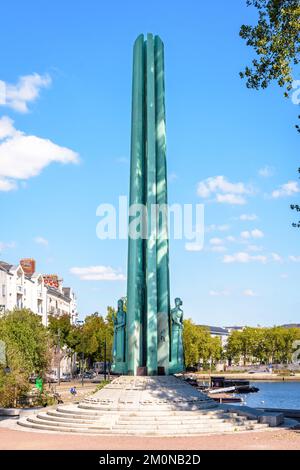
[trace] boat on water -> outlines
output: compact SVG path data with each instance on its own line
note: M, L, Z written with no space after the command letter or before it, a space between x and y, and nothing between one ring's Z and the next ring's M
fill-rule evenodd
M259 388L252 386L248 380L242 379L230 379L223 377L211 377L211 385L210 390L218 389L222 389L223 392L232 393L254 393L259 391Z
M248 380L240 379L225 379L225 377L211 377L210 385L209 383L203 384L205 383L200 384L196 377L185 377L184 380L199 390L200 390L206 394L211 398L220 403L231 403L244 402L244 399L238 394L243 394L257 392L260 390L256 387L253 387Z

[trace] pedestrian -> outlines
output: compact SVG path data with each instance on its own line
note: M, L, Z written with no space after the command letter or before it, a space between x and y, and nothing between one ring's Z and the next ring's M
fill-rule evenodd
M75 386L73 386L72 388L71 386L70 392L72 396L76 396L77 395L77 391Z

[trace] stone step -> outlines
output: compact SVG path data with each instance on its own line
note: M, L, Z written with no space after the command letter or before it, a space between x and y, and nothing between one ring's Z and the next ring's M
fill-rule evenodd
M118 435L122 434L129 435L136 435L137 433L136 429L121 428L119 429L115 427L110 429L91 427L76 427L68 425L55 426L51 423L41 421L36 423L30 422L27 418L23 418L18 421L18 424L27 428L57 432L99 434L113 434ZM254 430L260 430L268 428L268 425L262 424L252 424L251 427L247 426L229 426L221 428L210 427L200 428L201 427L193 428L189 427L184 430L180 428L172 429L161 428L155 429L138 430L138 435L184 435L189 434L200 435L198 434L230 433Z
M43 420L43 422L48 422L52 425L58 426L65 425L71 425L75 427L97 427L110 429L113 425L137 429L135 430L154 428L169 428L173 429L177 427L183 428L190 427L223 427L237 425L239 426L245 423L245 420L236 421L232 422L228 420L219 420L195 421L191 422L184 419L179 419L175 422L171 423L167 420L161 421L135 421L118 419L110 420L109 425L106 419L91 420L81 419L73 419L69 417L62 417L50 416L46 413L40 413L32 417L28 417L28 421L35 423L39 423L39 420Z
M69 419L90 420L98 420L104 418L102 419L110 420L120 416L120 415L115 413L113 414L108 415L101 413L100 413L96 415L92 413L90 414L71 413L67 413L55 411L50 411L50 410L46 412L49 416L58 417Z
M166 416L170 417L175 416L191 416L191 415L211 417L214 416L221 416L226 412L223 410L197 410L193 411L177 410L130 410L126 411L118 410L96 410L83 408L79 406L75 407L59 406L55 409L60 413L71 414L75 414L85 416L103 416L105 413L105 416L113 415L117 413L120 415L133 416L141 416L147 418L153 416L154 411L156 416Z
M96 419L100 417L105 417L108 419L117 415L125 419L137 419L142 421L155 420L162 420L166 419L171 421L175 421L179 418L183 418L189 420L195 420L228 419L238 417L238 413L227 413L223 411L218 411L218 413L209 414L207 413L188 412L156 413L153 416L153 410L151 414L137 411L128 413L124 412L117 413L116 411L106 412L99 412L95 413L90 411L83 411L77 409L73 410L61 408L57 408L57 410L48 410L47 413L53 416L68 416L76 418L89 418L93 417Z
M170 418L166 416L164 417L157 417L153 416L152 418L147 418L136 416L135 417L121 416L119 417L119 421L126 422L134 423L134 422L143 424L154 423L160 423L167 422L171 424L175 424L183 421L187 423L201 422L204 423L223 421L245 421L248 419L242 415L242 417L236 416L233 417L224 415L224 416L207 418L199 416L193 417L194 416L186 417L182 417L178 416Z
M144 425L140 423L126 423L118 421L113 427L115 429L120 427L125 428L130 428L138 430L154 428L163 429L175 429L179 427L182 429L189 428L219 428L239 426L244 425L244 423L232 423L224 421L217 422L211 423L197 423L189 424L191 423L179 422L175 424L177 425L166 423L150 423Z
M67 414L65 415L72 414L82 416L104 416L102 415L108 416L112 416L120 413L115 410L108 411L108 410L97 411L91 410L85 410L78 407L74 408L70 408L58 407L57 406L56 411L60 413Z
M197 419L192 419L192 417L181 417L177 416L175 420L169 420L167 417L161 418L152 417L152 419L141 419L137 416L132 417L120 416L116 415L112 417L102 416L94 417L81 417L68 414L60 414L58 415L51 411L49 412L41 412L36 415L30 416L27 419L41 419L53 422L64 423L68 422L78 424L91 424L102 425L108 423L110 428L113 423L117 423L126 426L131 426L139 428L154 426L173 426L181 425L192 426L196 425L207 426L222 424L242 424L246 422L249 422L246 417L235 417L231 418L227 417L217 418L206 418L200 417Z
M181 404L182 405L173 404L169 404L163 405L159 404L159 412L173 412L177 411L179 412L183 411L190 412L206 410L213 409L217 406L206 405L200 406L201 405L196 406ZM124 410L125 406L124 404L117 405L111 406L113 405L90 404L81 403L77 406L81 409L88 410L94 410L109 411L116 410L120 411ZM134 411L138 409L144 412L153 412L153 408L157 406L154 404L144 405L132 403L126 403L126 412Z
M18 423L21 426L28 428L39 430L52 431L56 433L59 432L73 433L77 433L84 434L82 433L95 434L102 434L111 433L111 430L98 429L94 429L92 430L88 428L75 428L72 426L59 427L45 423L42 422L38 423L33 423L29 421L25 421L19 420Z
M105 424L100 422L100 423L95 422L93 423L76 423L72 422L72 423L56 421L51 421L44 418L42 419L29 417L28 416L27 421L31 423L40 425L41 424L45 424L57 428L69 426L75 429L77 428L84 429L96 429L109 430L111 429L111 425Z
M221 422L222 423L227 422L233 424L242 424L247 421L247 417L238 417L227 419L225 417L221 419L213 418L204 419L202 418L184 418L176 417L176 420L168 420L167 418L159 419L154 418L145 420L142 418L135 417L131 418L121 417L118 419L117 415L109 419L110 423L115 423L127 425L144 427L154 425L169 425L176 426L185 424L186 425L193 426L199 424L206 426ZM50 421L57 422L55 421L66 423L107 423L107 417L97 417L88 419L87 417L81 417L63 414L58 414L51 412L45 413L38 413L37 418Z
M43 414L41 413L35 416L39 419L40 419L53 422L72 423L79 424L95 424L93 423L104 425L108 421L104 419L84 419L68 417L67 416L63 417L50 415L47 413ZM111 421L112 423L115 421Z

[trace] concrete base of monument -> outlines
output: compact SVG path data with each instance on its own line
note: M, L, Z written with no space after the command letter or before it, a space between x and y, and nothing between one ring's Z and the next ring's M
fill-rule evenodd
M183 364L179 364L178 362L174 363L171 362L169 366L169 368L168 372L170 375L182 373L186 370L185 369Z
M269 428L268 424L259 422L259 418L254 416L248 416L243 409L243 415L239 415L239 410L217 405L213 400L178 378L171 376L164 376L142 377L122 376L115 379L101 390L86 398L77 405L63 405L19 419L18 425L31 429L53 432L102 434L107 435L158 435L162 436L221 433L229 433Z

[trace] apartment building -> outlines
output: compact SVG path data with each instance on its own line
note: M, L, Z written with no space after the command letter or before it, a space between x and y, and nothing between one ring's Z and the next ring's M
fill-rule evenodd
M62 279L59 279L57 275L47 275L35 272L35 260L24 259L17 265L10 264L4 261L0 261L0 313L15 308L28 308L33 312L41 316L43 324L47 327L49 315L55 315L60 316L65 314L69 315L72 323L75 324L78 316L76 296L72 288L63 286Z

